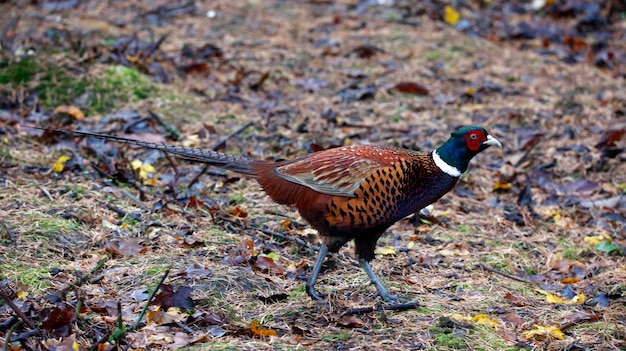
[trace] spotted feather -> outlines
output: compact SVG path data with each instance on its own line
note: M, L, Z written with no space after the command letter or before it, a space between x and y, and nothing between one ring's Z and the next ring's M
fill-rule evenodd
M363 181L382 168L389 167L400 159L396 149L370 145L361 145L328 150L309 155L280 167L276 168L275 172L281 178L307 187L318 192L330 195L346 197L356 197L355 192L361 185Z

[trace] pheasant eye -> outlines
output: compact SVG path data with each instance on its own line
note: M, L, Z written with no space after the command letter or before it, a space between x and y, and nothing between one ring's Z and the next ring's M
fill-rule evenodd
M468 148L472 151L478 151L480 147L480 142L478 133L474 132L470 133L468 133L466 137L466 144Z

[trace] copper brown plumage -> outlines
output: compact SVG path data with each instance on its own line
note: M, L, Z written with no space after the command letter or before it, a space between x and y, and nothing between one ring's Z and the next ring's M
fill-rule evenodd
M331 149L311 154L295 159L275 162L263 161L206 150L177 147L134 140L108 135L79 131L51 130L58 132L89 136L160 150L186 160L209 164L256 178L265 192L277 203L296 207L304 219L318 231L322 244L306 286L307 293L314 299L322 299L314 287L322 264L328 252L336 252L348 241L355 240L355 255L382 298L386 301L399 299L387 290L370 266L369 261L373 259L376 243L380 237L392 224L434 202L451 190L467 167L471 158L491 145L502 145L483 128L471 126L459 129L453 133L446 143L430 153L426 153L403 149L370 145L358 145Z

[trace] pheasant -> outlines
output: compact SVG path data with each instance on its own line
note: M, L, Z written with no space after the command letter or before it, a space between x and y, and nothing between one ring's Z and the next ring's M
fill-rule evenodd
M361 267L366 273L382 299L387 302L401 300L395 295L391 294L378 277L370 265L378 239L391 225L409 215L415 213L439 199L451 190L468 167L469 161L476 155L490 146L502 147L501 143L483 128L476 126L466 126L454 131L446 142L431 152L427 153L392 147L369 145L355 145L324 150L290 160L264 161L207 150L166 145L89 132L48 129L52 131L104 139L162 151L182 159L211 165L255 178L271 199L280 204L295 206L303 218L319 233L321 244L318 255L306 284L306 291L313 300L323 300L323 294L318 293L314 287L319 275L322 264L329 253L335 253L350 240L355 240L355 254Z

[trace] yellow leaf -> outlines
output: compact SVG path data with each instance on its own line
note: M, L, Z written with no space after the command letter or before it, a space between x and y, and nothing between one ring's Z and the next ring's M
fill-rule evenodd
M528 339L539 338L543 338L551 336L560 340L564 340L565 338L564 334L558 327L554 326L550 326L544 327L545 326L534 325L534 329L526 331L521 334L524 338Z
M495 191L505 192L503 191L508 191L512 189L512 184L507 182L505 182L498 180L494 185L492 191L497 192Z
M26 291L17 291L16 296L17 294L18 299L23 300L27 299L25 298L30 294Z
M80 346L75 340L72 344L73 351L74 350L78 351L80 350Z
M550 303L565 304L570 305L577 304L581 304L583 303L585 299L585 295L583 294L578 294L572 298L568 300L569 299L564 299L556 295L549 293L546 294L546 301Z
M54 171L59 173L63 171L64 169L65 164L70 158L69 156L63 155L64 156L60 156L54 164L52 168L53 170Z
M454 319L460 321L472 322L472 318L468 316L466 316L456 313L449 315L449 318Z
M83 113L79 108L74 106L61 105L57 107L56 107L54 111L55 114L65 114L70 116L77 120L85 120L85 117Z
M153 165L146 163L141 162L143 161L137 160L133 160L130 164L132 169L136 172L138 173L140 179L145 181L149 179L149 174L153 174L157 172Z
M460 13L453 8L452 6L448 5L446 5L444 9L444 21L449 24L451 25L455 25L460 19Z
M376 247L375 252L376 254L381 255L395 255L396 253L395 248L391 246L385 246L383 247Z
M479 314L472 317L472 321L476 322L476 323L493 327L499 327L500 323L484 314Z
M603 234L598 234L600 235L590 235L585 237L584 240L586 242L592 246L595 246L601 242L606 240L610 242L611 241L611 237L607 235Z

